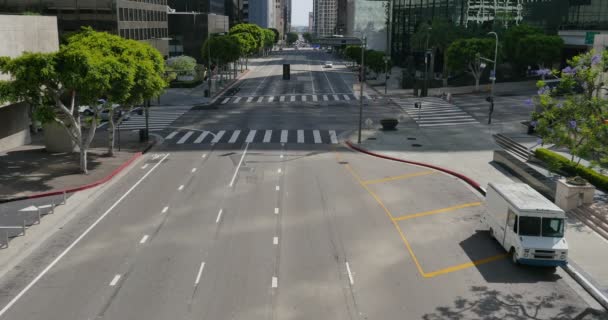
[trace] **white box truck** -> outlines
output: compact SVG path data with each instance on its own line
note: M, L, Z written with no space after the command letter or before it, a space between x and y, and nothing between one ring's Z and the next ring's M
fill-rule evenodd
M558 267L567 264L568 245L564 237L565 223L565 212L526 184L520 183L499 184L489 183L485 200L487 209L481 220L489 229L490 233L511 255L513 262L530 265Z

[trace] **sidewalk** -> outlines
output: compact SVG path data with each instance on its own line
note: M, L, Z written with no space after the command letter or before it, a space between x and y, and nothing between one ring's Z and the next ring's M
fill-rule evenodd
M537 80L527 80L529 81L513 82L504 82L496 83L494 92L497 96L519 91L527 92L536 90L536 84ZM468 86L452 87L448 86L447 88L430 88L428 92L428 96L441 96L444 92L454 95L473 93L489 93L491 89L491 84L480 84L480 91L476 92L474 85ZM389 86L387 96L394 97L414 97L413 89L408 89L394 88ZM372 88L380 95L384 95L385 86L373 86Z
M239 72L235 79L225 80L220 84L216 79L213 86L212 97L205 97L205 92L208 87L208 82L205 82L193 88L167 88L160 99L152 100L150 105L171 106L186 106L207 105L213 102L213 99L223 93L223 90L229 87L249 72L246 70L243 72Z
M484 188L491 182L506 183L518 180L493 161L493 151L500 148L494 141L492 136L498 129L500 133L521 136L521 125L514 123L510 124L506 121L496 129L492 126L481 124L466 126L450 126L438 128L418 128L413 120L405 113L400 117L401 121L397 131L383 131L375 129L370 129L362 131L362 140L361 147L373 152L401 159L426 163L442 167L462 174L476 181ZM569 259L574 267L589 279L608 298L608 242L584 224L569 216L566 234L570 249ZM355 143L357 142L357 132L353 132L346 138ZM605 209L607 203L597 203Z
M80 186L100 180L108 175L137 153L143 150L149 144L139 142L138 132L126 131L121 131L121 151L118 151L118 137L116 137L116 150L114 158L107 156L107 132L99 130L96 134L88 154L88 162L89 174L85 175L80 173L78 153L50 153L45 150L42 132L32 136L32 144L23 146L0 153L0 199L8 199L17 197L30 196L38 193L64 189Z

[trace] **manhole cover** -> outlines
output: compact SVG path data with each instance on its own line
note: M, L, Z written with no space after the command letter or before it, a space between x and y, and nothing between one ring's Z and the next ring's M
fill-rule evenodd
M348 162L346 161L341 161L337 163L341 164L345 165L343 164L348 164Z
M377 138L375 137L369 137L371 138L367 138L367 140L377 140Z
M412 144L412 147L422 147L422 145L420 144Z
M408 137L407 140L416 140L416 138L414 137Z

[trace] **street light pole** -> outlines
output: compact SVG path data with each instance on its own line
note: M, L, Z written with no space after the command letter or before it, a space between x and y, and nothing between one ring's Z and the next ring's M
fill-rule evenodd
M145 126L146 130L145 137L145 141L148 141L149 137L149 115L150 99L147 99L144 106L145 110Z
M432 28L430 26L427 31L428 31L427 36L426 43L425 60L425 72L424 85L424 89L421 95L424 94L424 96L428 96L428 80L429 76L428 71L428 66L429 60L428 62L429 56L428 58L429 46L429 42Z
M488 124L491 124L492 120L492 116L494 109L494 90L496 79L497 58L498 48L498 36L496 32L489 32L488 35L492 34L494 35L496 40L495 43L495 54L493 64L494 62L493 71L493 72L491 76L491 82L492 80L490 99L489 97L490 107L488 120Z
M388 77L388 63L389 59L388 56L386 56L384 57L385 69L385 95L387 95Z
M210 48L211 44L211 35L212 34L208 33L208 39L207 37L208 45L208 84L209 98L213 97L212 96L212 80L211 61L211 52Z
M364 86L365 80L365 50L367 43L367 39L365 36L363 39L363 43L361 49L361 68L360 72L361 76L360 75L361 80L360 87L360 97L359 118L358 142L358 144L361 144L362 125L363 103Z

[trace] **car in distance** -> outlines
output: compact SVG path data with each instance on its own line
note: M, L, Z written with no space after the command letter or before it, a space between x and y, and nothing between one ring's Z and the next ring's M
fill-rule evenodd
M333 63L331 61L327 61L326 63L325 61L324 68L331 68L333 67Z

